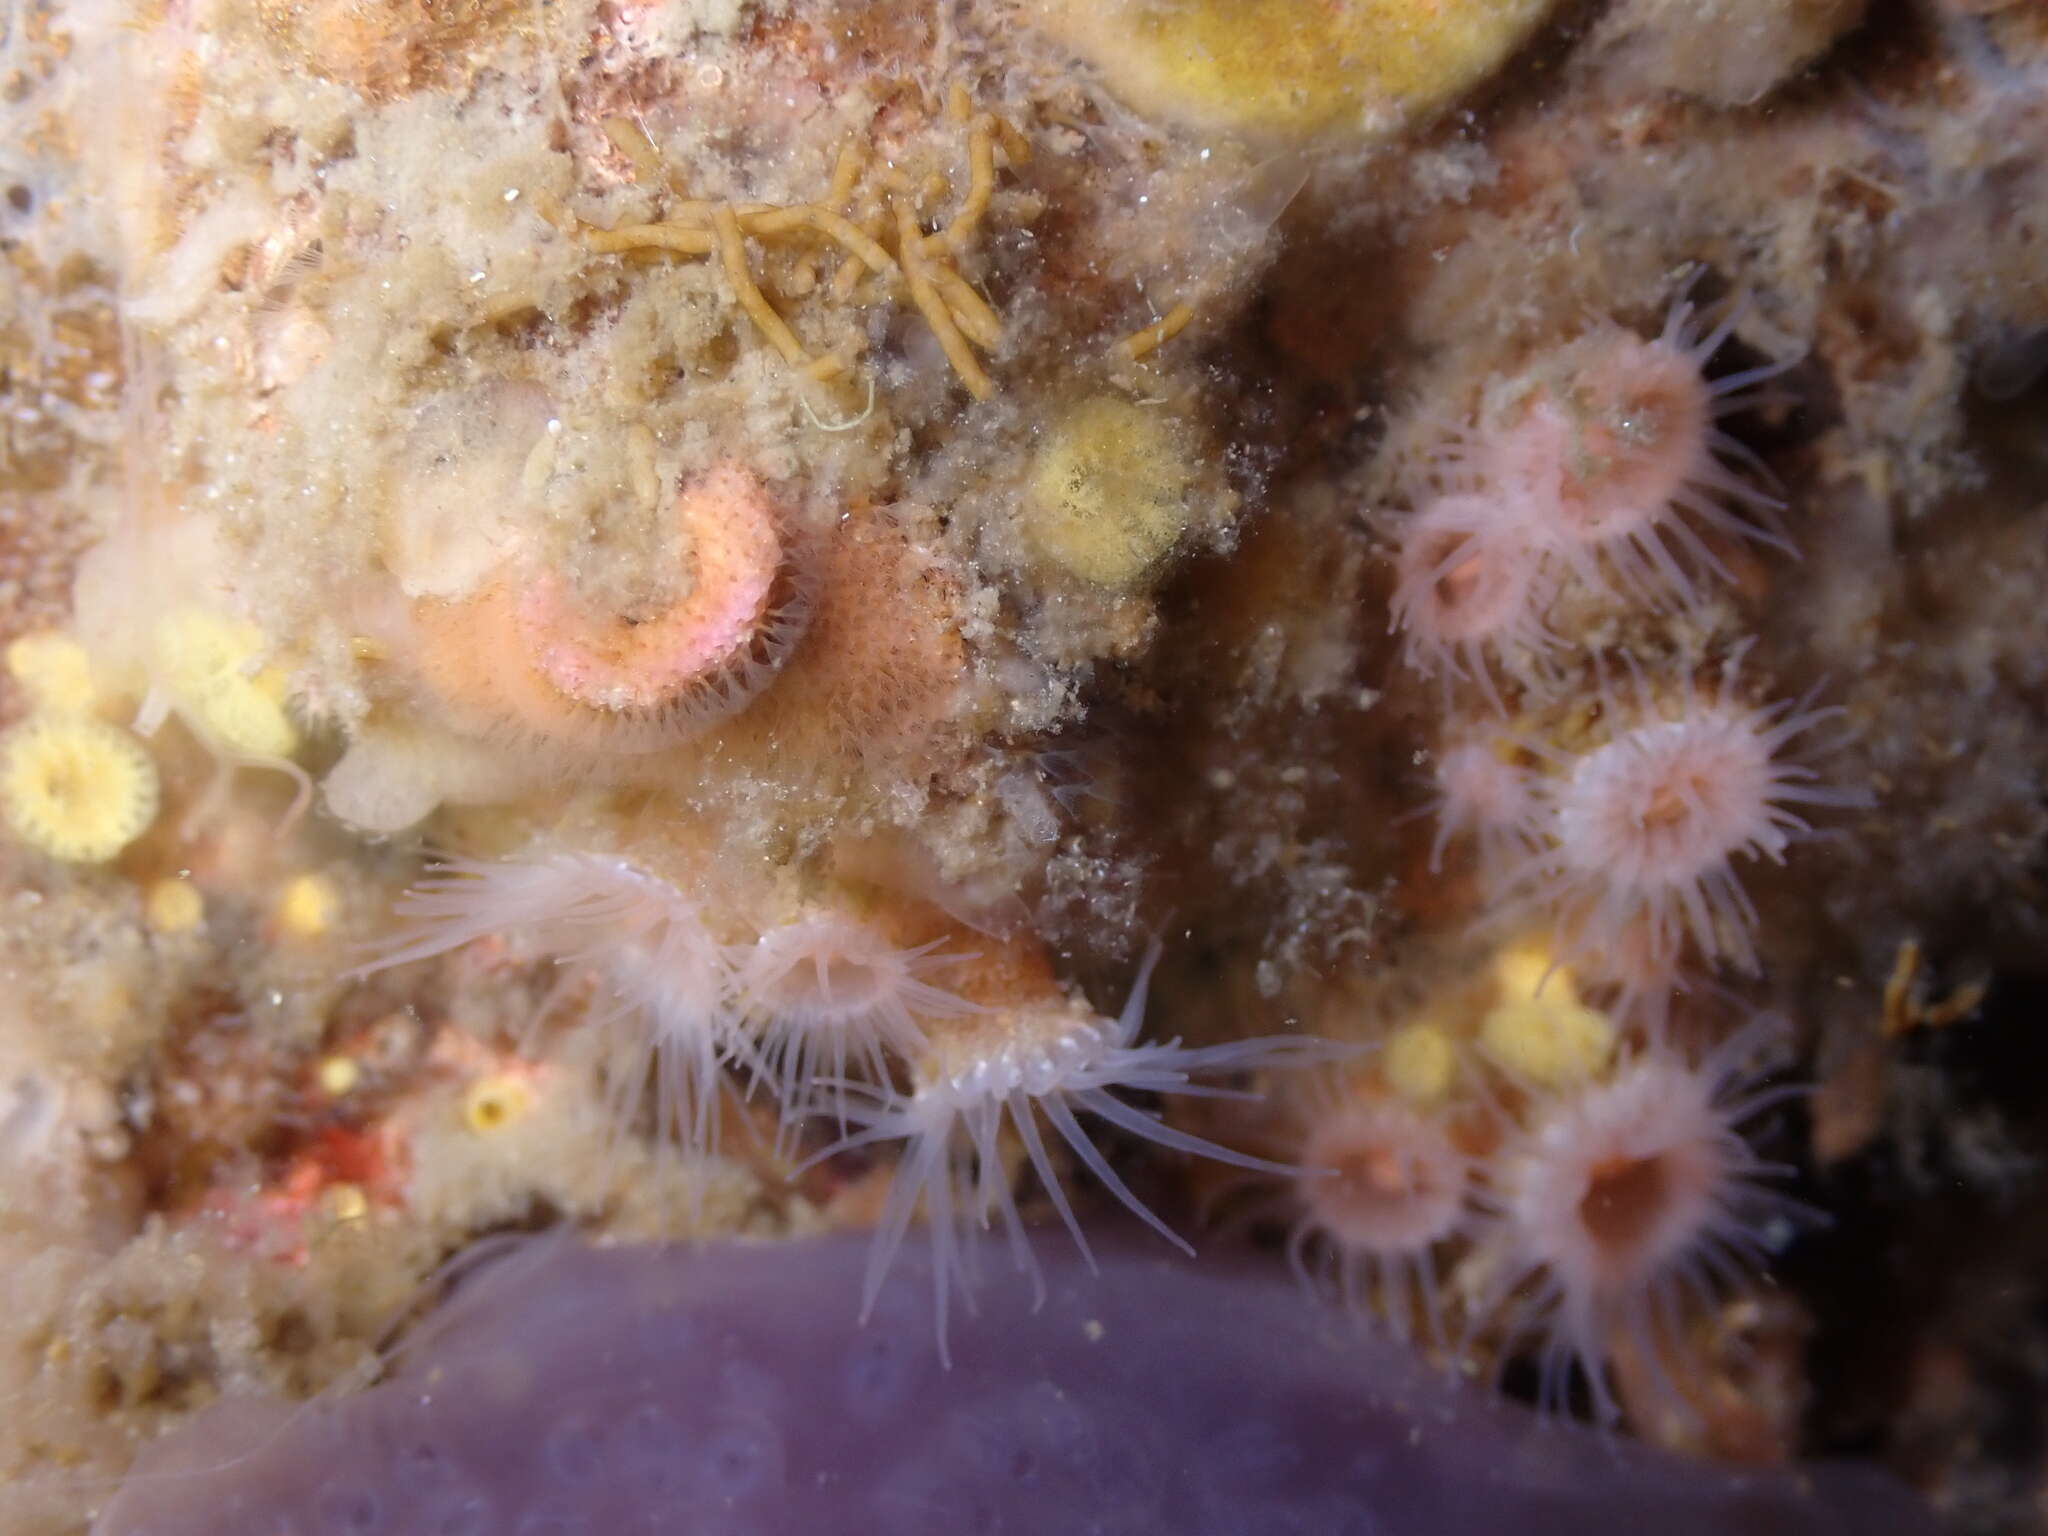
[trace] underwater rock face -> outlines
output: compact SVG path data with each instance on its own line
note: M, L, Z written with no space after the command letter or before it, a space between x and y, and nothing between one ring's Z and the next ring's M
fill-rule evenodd
M474 1386L434 1392L453 1454L538 1433L513 1389L616 1361L590 1406L685 1449L657 1460L689 1528L973 1529L1000 1441L943 1423L1069 1385L1065 1421L1135 1469L1051 1480L1059 1527L1341 1528L1361 1502L1404 1536L1551 1519L1739 1529L1738 1485L1799 1530L1840 1513L1801 1497L1528 1427L1507 1397L1700 1462L1792 1468L1854 1454L1904 1477L1961 1530L2037 1530L2048 1507L2048 10L2039 0L12 0L0 7L0 1536L84 1536L136 1458L222 1399L258 1406L254 1443L322 1480L291 1536L412 1521L388 1440L425 1369ZM973 1250L1041 1247L1121 1210L1166 1244L1198 1237L1216 1277L1124 1264L1155 1302L1129 1347L1073 1357L1028 1290ZM391 1316L479 1240L554 1225L603 1244L872 1235L868 1260L835 1246L670 1259L557 1256L485 1275L359 1406ZM921 1396L826 1436L827 1388L849 1349L889 1348ZM732 1323L740 1438L693 1417L707 1358L669 1337L697 1304ZM1300 1411L1299 1461L1208 1488L1218 1440ZM640 1273L673 1301L643 1372L615 1332ZM536 1483L508 1507L441 1511L496 1533L569 1520ZM1386 1349L1332 1340L1375 1328L1472 1388L1451 1396ZM1326 1456L1337 1424L1394 1446L1376 1470ZM494 1297L565 1311L493 1341ZM477 1450L508 1501L515 1481L567 1475ZM181 1506L145 1472L122 1520Z
M1858 1469L1746 1473L1695 1465L1507 1406L1436 1375L1270 1276L1216 1261L1199 1267L1110 1243L1097 1276L1074 1254L1050 1250L1044 1305L1012 1274L987 1285L980 1315L955 1324L950 1370L940 1365L920 1263L900 1265L867 1326L853 1321L864 1246L843 1235L793 1246L599 1249L557 1238L537 1240L486 1267L403 1349L395 1379L354 1397L291 1412L230 1400L152 1450L95 1528L96 1536L166 1536L308 1530L352 1536L649 1532L954 1536L1087 1531L1122 1536L1565 1536L1584 1531L1656 1531L1665 1536L1906 1536L1931 1527L1904 1490Z

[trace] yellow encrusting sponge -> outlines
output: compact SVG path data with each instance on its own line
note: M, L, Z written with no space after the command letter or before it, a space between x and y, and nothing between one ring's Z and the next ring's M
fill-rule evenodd
M1395 1031L1385 1042L1382 1059L1382 1072L1390 1088L1412 1104L1427 1105L1443 1101L1454 1085L1457 1069L1456 1051L1447 1033L1432 1023L1426 1021L1409 1024Z
M1083 401L1056 422L1033 467L1024 510L1027 535L1039 551L1075 577L1115 590L1134 586L1168 553L1189 521L1189 499L1195 479L1192 435L1173 416L1114 397L1100 396Z
M280 892L274 911L277 922L284 932L296 938L310 939L322 936L332 928L339 912L340 900L333 883L320 875L304 874L290 879Z
M1586 1082L1599 1077L1611 1063L1617 1046L1617 1030L1606 1015L1582 1002L1574 976L1539 942L1512 945L1495 958L1493 968L1498 996L1481 1023L1481 1040L1494 1059L1509 1070L1540 1087L1555 1088Z
M1140 110L1203 130L1235 130L1258 138L1299 140L1329 136L1364 141L1385 138L1458 97L1500 66L1529 37L1554 0L1031 0L1027 13L1102 70L1110 89Z
M205 920L205 904L202 892L189 880L165 876L153 882L144 893L144 915L150 927L160 934L173 935L192 932Z
M19 839L56 859L89 864L110 860L151 826L161 803L156 765L141 744L127 732L89 716L45 714L31 717L0 737L0 816Z

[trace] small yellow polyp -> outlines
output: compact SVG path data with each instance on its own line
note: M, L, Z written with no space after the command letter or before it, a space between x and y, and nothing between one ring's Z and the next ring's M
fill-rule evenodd
M284 711L270 674L259 674L256 678L227 677L193 700L193 707L208 733L230 750L257 757L283 758L292 755L299 743L298 732Z
M338 906L338 897L331 882L320 876L308 874L296 877L287 883L280 894L276 908L277 922L286 933L298 938L314 938L326 933L332 926Z
M44 631L20 637L8 645L4 656L8 672L40 711L85 713L94 706L96 694L90 663L85 649L69 636L57 631Z
M160 803L159 779L153 759L136 739L119 728L87 716L38 715L0 736L0 815L17 838L51 856L68 862L95 863L112 859L154 822Z
M186 933L196 928L204 918L204 899L199 890L187 880L168 877L154 881L149 887L145 897L145 916L151 928L165 935Z
M1415 1023L1397 1030L1386 1040L1381 1065L1387 1084L1393 1091L1411 1102L1424 1105L1440 1101L1451 1089L1456 1067L1454 1048L1442 1030L1429 1023Z
M343 1098L360 1083L362 1074L360 1065L350 1056L336 1054L322 1058L317 1065L316 1078L322 1092L330 1098Z
M1112 91L1142 111L1198 129L1220 129L1271 139L1382 138L1456 98L1498 68L1526 40L1554 0L1032 0L1027 13L1102 71Z
M159 622L154 629L155 662L166 684L180 695L200 693L223 677L234 675L257 653L264 639L260 630L252 624L220 615L205 609L187 606L176 609Z
M1544 996L1576 1002L1578 998L1576 979L1570 970L1557 960L1547 945L1537 940L1522 940L1506 947L1495 955L1492 967L1499 995L1504 1000L1529 1000Z
M523 1116L531 1102L530 1090L524 1081L511 1074L500 1073L480 1079L469 1087L463 1098L464 1122L475 1135L490 1135L505 1128Z
M207 735L231 751L258 757L287 758L299 745L298 733L283 709L283 676L270 668L251 676L247 670L264 645L263 633L253 625L196 608L177 609L156 627L155 638L164 685Z
M331 1220L344 1224L361 1220L368 1212L368 1201L365 1192L356 1184L343 1182L332 1185L322 1192L321 1200L324 1211Z
M1171 549L1189 519L1188 501L1195 475L1190 433L1159 408L1137 405L1115 397L1099 396L1080 403L1054 425L1033 466L1024 508L1026 533L1038 550L1075 577L1102 587L1131 588Z

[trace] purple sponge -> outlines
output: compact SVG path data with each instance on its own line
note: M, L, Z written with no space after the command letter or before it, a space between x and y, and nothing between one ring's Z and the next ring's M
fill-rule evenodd
M1516 1408L1442 1378L1267 1272L1108 1247L1097 1278L1075 1257L1049 1252L1044 1306L1005 1267L982 1276L977 1314L954 1324L951 1369L941 1368L930 1312L931 1277L918 1262L900 1262L864 1328L853 1321L868 1245L862 1235L792 1245L598 1249L565 1239L538 1239L476 1272L407 1346L384 1385L305 1408L227 1402L150 1449L96 1527L96 1536L912 1536L1539 1536L1650 1530L1661 1536L1913 1535L1932 1528L1910 1494L1876 1474L1847 1469L1747 1474L1690 1464Z

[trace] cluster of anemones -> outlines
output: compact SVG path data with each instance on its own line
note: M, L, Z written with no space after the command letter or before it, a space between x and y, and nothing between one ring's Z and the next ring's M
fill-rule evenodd
M913 1051L923 1040L924 1022L977 1011L932 978L963 957L945 952L945 940L899 945L885 929L828 906L800 908L741 943L726 942L711 926L711 895L686 876L674 879L619 855L559 852L489 861L450 858L408 892L397 908L407 927L372 962L377 969L446 953L481 939L502 939L563 965L567 980L588 985L593 1016L612 1040L607 1076L621 1127L638 1115L650 1082L656 1131L701 1155L714 1144L727 1069L777 1098L787 1125L810 1110L820 1082L833 1085L834 1103L844 1105L843 1085L856 1075L886 1078L886 1053Z
M1743 1285L1806 1212L1766 1182L1779 1168L1751 1151L1744 1126L1794 1089L1764 1086L1782 1043L1783 1021L1761 1016L1707 1050L1686 1048L1669 1031L1627 1031L1581 999L1575 977L1542 945L1513 945L1498 956L1481 1001L1467 1013L1438 1009L1392 1033L1373 1061L1307 1079L1285 1096L1286 1150L1301 1162L1289 1186L1291 1258L1304 1283L1400 1334L1461 1357L1483 1342L1499 1358L1534 1340L1544 1401L1562 1405L1578 1381L1595 1416L1612 1420L1621 1410L1609 1377L1618 1358L1630 1361L1631 1408L1684 1414L1688 1319Z
M1754 972L1757 914L1738 877L1738 861L1781 860L1789 846L1812 833L1803 811L1868 805L1864 791L1822 783L1797 748L1838 711L1785 700L1751 704L1739 685L1740 648L1724 658L1712 682L1657 685L1632 670L1627 688L1600 681L1598 720L1566 747L1537 734L1480 728L1439 755L1436 765L1439 832L1431 855L1434 869L1452 838L1471 836L1491 902L1514 921L1549 920L1575 958L1595 958L1614 976L1644 984L1674 974L1682 954Z
M443 954L476 941L507 939L562 963L594 992L588 1020L606 1034L608 1087L620 1127L635 1123L651 1087L656 1131L701 1155L715 1147L721 1102L732 1092L764 1090L778 1100L784 1142L806 1121L823 1120L840 1133L816 1158L887 1140L905 1145L878 1227L865 1304L871 1304L920 1204L929 1230L942 1346L948 1296L971 1287L975 1236L999 1219L1019 1266L1035 1270L1011 1181L1020 1164L1032 1170L1076 1242L1087 1247L1050 1148L1061 1145L1117 1199L1171 1241L1185 1247L1109 1165L1076 1113L1084 1113L1165 1147L1275 1173L1286 1169L1189 1134L1121 1098L1120 1093L1222 1093L1192 1081L1205 1074L1249 1072L1323 1053L1320 1043L1287 1037L1200 1047L1138 1040L1154 947L1121 1013L1108 1018L1057 986L1041 966L949 948L947 937L906 944L882 908L814 901L734 942L713 931L713 911L729 922L733 906L707 888L612 855L570 852L494 861L450 860L405 896L399 910L412 926L372 962L376 969Z
M1730 576L1720 552L1746 540L1786 548L1762 465L1716 423L1759 402L1758 386L1788 365L1771 363L1709 380L1702 369L1730 337L1739 309L1704 330L1689 299L1679 300L1655 339L1605 325L1535 358L1518 381L1494 391L1482 418L1435 450L1427 478L1438 488L1403 524L1393 622L1406 632L1409 662L1444 677L1476 680L1499 715L1507 706L1491 667L1500 662L1523 678L1522 717L1503 728L1483 718L1455 730L1435 757L1438 833L1429 858L1435 872L1453 839L1471 838L1491 901L1516 926L1548 919L1575 958L1609 957L1641 987L1672 977L1681 954L1754 972L1756 914L1737 876L1737 860L1780 859L1791 842L1809 833L1804 808L1866 804L1861 793L1825 786L1793 755L1831 711L1751 700L1737 684L1743 646L1722 658L1714 684L1649 676L1624 652L1625 683L1600 655L1575 658L1572 686L1539 677L1542 662L1564 663L1562 640L1545 623L1555 597L1572 581L1650 613L1699 606L1707 579ZM1540 701L1573 693L1580 674L1592 675L1597 710L1546 724Z
M1699 606L1710 581L1732 579L1719 547L1754 541L1789 551L1761 463L1717 423L1760 402L1757 386L1789 365L1769 364L1709 380L1701 370L1732 334L1735 312L1703 332L1692 303L1680 300L1659 335L1648 341L1618 326L1602 326L1534 360L1517 390L1435 450L1415 511L1399 520L1392 624L1403 633L1408 664L1445 680L1470 679L1501 708L1495 664L1526 675L1563 646L1547 617L1568 580L1658 611Z
M1757 972L1759 915L1741 881L1744 863L1782 860L1816 808L1868 805L1864 792L1823 783L1808 762L1830 709L1760 697L1741 675L1747 642L1679 672L1591 649L1566 633L1587 599L1643 617L1701 612L1712 582L1733 583L1727 556L1746 542L1789 550L1762 464L1717 424L1765 400L1758 386L1788 365L1773 363L1710 379L1704 369L1730 336L1738 310L1707 327L1681 298L1654 339L1605 324L1538 356L1430 453L1415 511L1400 519L1393 615L1411 665L1442 680L1448 714L1459 682L1472 683L1486 706L1457 712L1434 759L1432 874L1455 847L1472 855L1488 920L1508 933L1546 931L1539 964L1505 950L1500 994L1460 1046L1472 1090L1419 1104L1392 1070L1304 1103L1298 1150L1323 1179L1300 1184L1295 1248L1311 1278L1326 1278L1402 1330L1457 1321L1508 1354L1534 1336L1545 1398L1560 1402L1578 1378L1600 1417L1615 1416L1614 1363L1625 1356L1633 1391L1681 1402L1684 1323L1746 1281L1801 1208L1759 1182L1775 1170L1749 1150L1742 1127L1783 1091L1756 1087L1785 1042L1786 1021L1767 1016L1733 1030L1683 1029L1687 967ZM1596 987L1599 1008L1580 1000L1580 977Z

